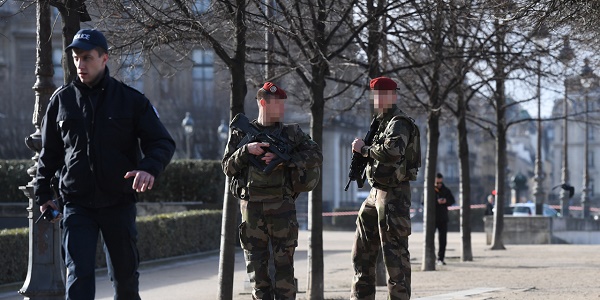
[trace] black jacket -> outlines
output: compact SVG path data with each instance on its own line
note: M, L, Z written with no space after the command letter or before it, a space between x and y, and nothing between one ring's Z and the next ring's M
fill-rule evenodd
M448 214L448 206L455 204L455 199L451 191L442 183L441 188L435 188L436 194L436 219L436 223L446 223L449 221ZM446 198L446 204L439 204L437 201L440 198Z
M65 202L72 202L88 207L106 207L135 201L136 195L132 188L133 178L123 179L126 172L134 170L143 170L157 177L164 169L172 157L175 149L175 143L159 119L154 108L143 94L111 77L106 67L104 79L92 89L77 80L58 89L51 97L42 125L42 147L38 164L37 181L34 185L36 202L40 205L53 198L49 180L59 171L60 177L60 192Z

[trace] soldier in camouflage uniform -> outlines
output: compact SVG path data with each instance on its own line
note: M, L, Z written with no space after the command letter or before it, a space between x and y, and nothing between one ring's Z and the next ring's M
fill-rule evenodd
M409 174L402 163L409 139L414 126L409 119L396 105L396 83L389 78L380 77L371 80L370 87L373 93L374 106L378 113L376 119L380 122L371 146L366 146L362 139L355 139L352 144L352 150L372 159L366 167L367 177L372 188L369 195L362 205L357 218L357 228L352 253L352 259L355 272L352 284L351 299L375 299L376 263L379 249L383 249L383 257L388 275L388 299L410 299L411 291L411 277L410 254L408 248L408 236L412 233L409 213L411 201L410 186L409 182L415 174Z
M241 246L244 249L247 271L253 284L252 299L295 299L297 288L295 284L293 258L298 242L298 224L296 216L295 200L299 193L293 189L289 174L295 169L319 168L322 163L322 154L319 146L307 134L303 133L298 124L283 124L284 101L287 97L285 91L268 81L257 93L257 103L259 107L259 117L251 122L263 132L279 134L293 145L292 159L280 165L267 175L249 161L249 156L258 156L266 165L277 158L275 154L268 151L269 143L251 142L237 149L245 134L233 129L225 151L222 163L223 172L232 179L236 186L231 188L239 192L234 192L239 199L243 223L239 226ZM274 285L271 281L268 270L269 252L269 242L272 246L276 273Z

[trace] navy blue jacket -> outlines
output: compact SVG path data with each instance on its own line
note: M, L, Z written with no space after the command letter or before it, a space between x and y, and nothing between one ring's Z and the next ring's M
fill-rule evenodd
M435 188L436 196L436 208L435 207L436 215L436 224L446 223L449 221L448 212L448 206L452 206L455 202L455 199L451 191L442 183L441 188ZM446 204L439 204L437 201L440 198L446 198Z
M124 179L126 172L134 170L144 170L157 178L172 158L176 144L161 122L154 108L143 94L111 77L106 67L104 78L97 86L90 88L77 79L57 90L52 96L42 123L42 148L38 162L37 181L34 185L37 205L41 205L53 198L49 180L59 171L59 190L66 204L70 202L91 208L106 207L128 203L136 200L136 193L132 188L133 178Z

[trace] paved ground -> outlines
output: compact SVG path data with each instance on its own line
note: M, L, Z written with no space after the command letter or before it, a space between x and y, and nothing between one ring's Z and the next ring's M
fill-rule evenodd
M447 265L439 267L436 271L420 271L423 254L423 233L414 232L410 240L413 268L413 299L545 299L600 299L600 245L507 245L505 250L489 250L483 233L472 233L472 250L474 258L472 262L460 262L461 238L459 233L449 233L449 243L447 253ZM199 299L215 299L217 291L218 253L209 253L175 261L168 261L146 265L141 270L141 295L144 300ZM350 251L354 232L324 232L325 299L348 299L352 269L350 262ZM298 299L306 299L307 273L307 249L308 232L301 231L300 244L295 258L299 289ZM251 298L244 286L246 277L242 255L239 251L236 256L233 300ZM106 275L97 277L97 299L104 300L112 299L112 289ZM16 293L20 286L6 287L0 293L0 300L24 299ZM386 299L386 287L377 287L377 300Z

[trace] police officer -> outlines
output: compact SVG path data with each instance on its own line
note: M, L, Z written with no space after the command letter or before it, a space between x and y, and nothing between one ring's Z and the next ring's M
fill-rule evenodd
M295 199L298 194L294 189L290 177L290 171L318 167L322 165L322 154L319 146L295 124L283 124L285 91L271 82L267 82L258 90L256 98L259 110L258 119L251 122L262 132L281 137L292 145L291 160L280 164L269 174L265 174L262 169L250 162L251 157L258 159L266 166L277 160L277 155L268 149L270 144L265 142L251 142L237 149L245 134L237 130L233 130L224 152L222 167L225 174L237 185L234 189L242 192L236 194L240 199L240 208L242 216L242 222L240 226L240 242L245 254L247 271L253 284L252 299L295 299L297 289L294 278L294 265L293 256L298 243L298 224L296 216ZM269 251L269 242L273 250L275 269L275 283L271 282L268 269Z
M34 187L37 203L43 213L47 209L59 209L52 200L53 196L50 181L58 170L60 193L64 202L63 217L61 223L64 260L67 268L66 289L66 299L93 300L95 296L95 265L97 240L101 231L110 275L115 291L115 299L140 300L138 274L139 257L136 245L137 236L136 223L136 193L152 189L155 180L170 161L175 149L175 143L161 122L154 108L144 95L111 77L107 66L108 48L104 35L97 30L81 29L66 50L73 57L78 76L74 81L60 88L52 95L42 123L42 145Z
M409 299L411 294L411 275L410 256L408 248L408 237L411 233L410 212L411 197L409 180L413 180L401 165L414 125L411 121L396 105L396 91L397 85L391 78L379 77L370 81L370 89L372 90L374 107L377 112L376 121L380 121L371 146L366 146L363 140L358 138L352 142L352 150L372 159L366 169L368 179L372 188L369 195L360 208L356 223L357 223L356 235L352 251L352 260L355 272L351 290L351 299L375 299L376 264L379 248L383 250L383 257L388 276L388 299Z

